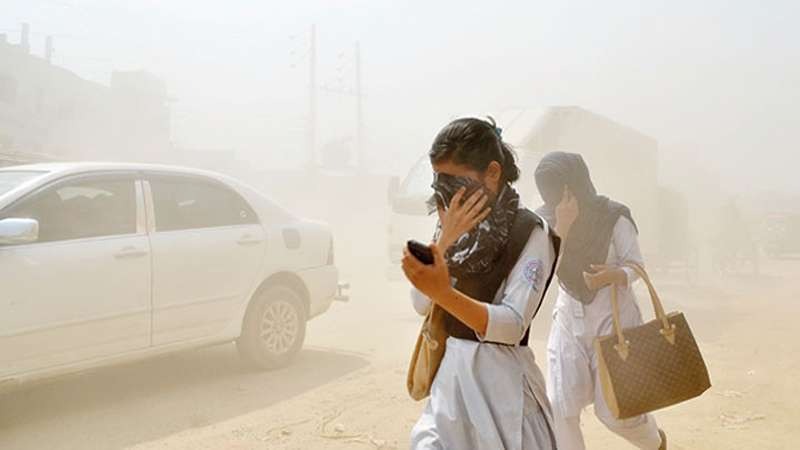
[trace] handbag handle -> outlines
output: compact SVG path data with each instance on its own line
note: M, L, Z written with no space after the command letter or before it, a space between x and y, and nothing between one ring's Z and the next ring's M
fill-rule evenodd
M422 327L421 334L422 336L428 344L431 350L437 350L439 346L439 342L431 336L432 322L434 319L434 313L438 306L432 303L430 309L427 314Z
M675 341L675 326L669 322L661 301L646 271L639 265L635 263L625 263L621 267L627 267L635 271L646 284L651 298L651 302L657 319L661 321L662 325L660 332L670 344L674 345ZM618 301L618 288L615 283L612 287L612 293L611 297L612 307L613 326L618 342L614 347L622 359L626 360L629 353L630 343L624 336L623 330L620 321L620 315Z

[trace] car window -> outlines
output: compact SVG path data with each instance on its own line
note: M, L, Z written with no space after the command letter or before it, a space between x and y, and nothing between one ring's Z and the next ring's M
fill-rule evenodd
M39 236L37 242L47 242L118 235L132 234L136 232L136 212L135 189L133 180L117 180L106 178L102 179L85 179L65 182L45 189L21 201L0 215L4 218L27 218L36 219L39 223Z
M252 224L258 223L258 218L252 209L240 195L230 189L215 182L188 178L159 178L150 180L154 203L155 217L155 226L157 231L168 231Z

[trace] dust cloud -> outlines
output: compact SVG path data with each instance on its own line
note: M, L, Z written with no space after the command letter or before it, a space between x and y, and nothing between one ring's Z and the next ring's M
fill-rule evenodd
M405 372L420 323L408 297L409 287L397 264L406 239L430 240L435 222L419 210L429 192L431 169L425 155L437 131L455 117L492 115L515 150L523 173L518 186L526 206L540 205L532 171L545 152L563 150L583 153L600 192L629 205L639 225L646 262L667 309L685 312L708 365L714 387L698 399L655 413L676 449L790 448L799 412L800 357L795 347L800 279L800 116L795 108L800 95L800 7L797 3L663 2L431 2L355 1L256 2L57 0L5 0L0 7L0 165L77 161L154 163L211 170L245 183L300 219L324 222L329 227L339 280L349 283L349 302L336 302L308 323L303 348L286 368L256 372L242 363L233 344L181 351L51 378L11 389L0 397L0 449L156 448L407 449L409 432L423 408L406 395ZM533 325L532 349L546 371L546 345L555 295L552 291ZM628 448L586 411L584 430L590 449ZM639 304L645 319L653 317L646 292L639 287ZM12 339L18 331L10 318L0 340ZM0 294L0 307L13 312L10 296ZM0 374L13 373L13 360Z

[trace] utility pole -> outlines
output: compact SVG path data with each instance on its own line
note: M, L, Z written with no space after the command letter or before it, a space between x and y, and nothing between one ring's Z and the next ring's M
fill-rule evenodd
M53 53L54 55L53 37L52 35L48 35L47 37L46 35L45 48L45 59L48 63L52 63Z
M355 86L356 108L356 138L357 160L357 166L359 170L366 170L366 161L364 148L363 135L362 94L360 44L357 40L355 44Z
M362 84L361 61L360 43L356 42L354 48L354 52L352 61L354 73L354 85L346 86L342 85L342 79L341 74L345 72L342 66L339 71L340 73L339 84L333 86L325 84L321 87L321 90L331 93L355 98L355 120L356 118L354 142L355 140L355 147L350 153L350 157L355 159L355 165L357 169L362 171L366 169L366 148L363 136L364 134L363 109L363 89ZM354 149L355 155L352 154Z
M311 167L316 166L318 162L316 152L316 117L317 113L316 98L316 93L317 89L316 82L316 26L312 23L310 34L309 63L309 108L308 131L308 162Z
M20 45L26 53L30 53L30 25L27 23L22 23L21 28L21 32Z

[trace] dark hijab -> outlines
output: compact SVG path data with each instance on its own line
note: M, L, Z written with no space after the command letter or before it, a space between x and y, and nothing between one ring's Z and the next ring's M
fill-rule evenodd
M558 271L560 285L574 298L586 304L591 303L596 293L588 288L583 277L583 272L590 272L590 264L604 264L607 259L614 228L619 218L623 215L635 224L628 207L598 194L591 180L588 169L580 154L562 152L553 152L546 155L540 162L535 172L536 183L545 204L536 211L554 227L556 222L555 209L562 197L565 185L577 199L579 214L572 226L563 247L562 259Z

